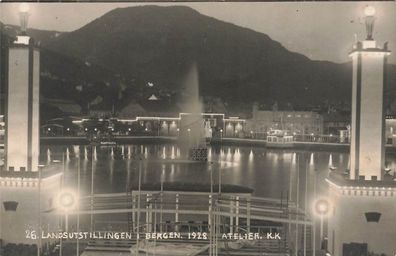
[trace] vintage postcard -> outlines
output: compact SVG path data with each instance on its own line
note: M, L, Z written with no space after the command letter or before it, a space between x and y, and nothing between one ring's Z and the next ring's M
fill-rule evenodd
M0 256L128 256L132 255L247 256L396 256L396 2L117 2L21 3L0 3Z

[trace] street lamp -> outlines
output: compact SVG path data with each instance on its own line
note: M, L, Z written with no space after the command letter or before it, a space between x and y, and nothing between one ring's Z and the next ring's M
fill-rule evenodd
M375 8L372 6L366 6L364 12L366 16L374 16L376 12Z
M26 35L26 32L28 24L29 10L30 8L28 4L26 3L21 3L19 7L20 23L21 27L21 31L22 35Z
M372 6L366 6L364 10L365 17L365 21L367 37L366 40L373 40L373 32L374 22L376 11L374 7Z
M28 4L26 3L21 3L21 5L19 7L20 12L22 13L26 13L28 12L30 8Z
M65 230L67 233L68 229L68 212L73 209L76 208L78 201L78 196L74 191L70 190L62 190L58 195L56 200L57 206L58 207L65 213Z
M58 195L56 201L57 205L60 209L64 211L65 217L65 231L68 232L68 212L76 207L78 203L78 196L74 191L70 190L62 190ZM60 241L60 250L59 254L62 255L62 238ZM78 239L77 242L78 244Z
M68 232L68 212L76 207L78 200L77 194L71 190L63 190L57 195L56 206L59 207L63 212L64 210L65 218L65 231ZM60 242L59 255L61 256L63 248L62 247L62 238L60 238Z
M322 245L323 239L323 222L324 216L328 214L330 209L330 205L329 200L321 198L323 199L318 199L315 203L315 211L320 217L320 242Z

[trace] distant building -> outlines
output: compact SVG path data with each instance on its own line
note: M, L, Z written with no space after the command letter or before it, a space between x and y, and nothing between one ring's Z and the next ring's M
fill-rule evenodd
M76 135L81 128L77 125L73 124L74 119L75 120L79 120L77 117L77 119L73 117L64 117L60 118L56 118L48 120L45 124L41 125L40 130L41 135L44 136L71 136Z
M80 131L82 131L81 135L91 132L95 133L102 132L109 127L113 134L126 135L176 136L184 132L188 132L191 128L190 126L185 124L183 120L191 114L187 113L179 113L179 116L137 116L133 118L122 118L102 119L88 118L76 119L72 121L74 126L78 126ZM201 113L203 122L203 126L205 129L205 137L217 138L226 137L243 137L245 133L245 126L246 120L238 117L230 117L226 118L224 114L220 113ZM60 124L60 122L55 122L52 124L47 124L42 127L42 133L50 135L61 132L61 127L53 124ZM116 124L111 127L107 124L108 122ZM75 127L71 130L75 131ZM65 134L65 129L62 130Z
M344 143L349 143L350 141L350 126L348 126L347 129L343 130L339 130L339 142Z
M246 129L255 134L266 134L272 130L285 130L293 134L316 134L323 134L323 119L321 115L315 112L309 111L289 111L267 110L260 110L257 104L254 104L253 109L252 118L246 121Z
M323 117L324 130L324 134L340 134L341 131L343 131L347 130L349 125L350 125L350 121L351 117L350 114L347 115L336 112L331 112L333 113L327 113L322 115Z

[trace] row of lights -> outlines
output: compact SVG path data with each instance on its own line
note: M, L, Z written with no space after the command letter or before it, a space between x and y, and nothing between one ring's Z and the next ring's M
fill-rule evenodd
M189 132L192 130L189 128L186 130ZM83 130L87 131L90 129L86 128ZM132 129L130 128L128 128L128 131L132 131ZM51 131L51 128L46 129L49 131ZM65 129L68 131L70 131L70 128ZM113 128L110 129L113 131L115 131L115 129ZM94 128L94 131L97 131L97 128ZM145 131L148 131L148 128L145 128ZM220 129L220 132L223 132L223 129ZM175 130L180 131L180 129L178 128ZM208 130L212 131L212 128L211 128Z
M186 130L189 132L192 130L189 128ZM132 129L130 128L128 128L128 131L132 131ZM51 128L47 128L48 131L51 131ZM251 129L250 133L252 134L254 133ZM70 128L65 129L68 131L70 131ZM86 131L88 131L88 128L83 129ZM115 129L113 128L110 129L113 131L115 131ZM294 137L296 134L296 132L293 132ZM312 136L314 136L314 133L309 134ZM333 137L333 134L328 135L331 137ZM94 128L94 131L97 131L97 128ZM145 128L145 131L148 131L148 128ZM223 129L220 129L220 132L223 132ZM180 131L179 127L178 129L177 127L177 131ZM212 131L212 128L208 129L211 131ZM269 132L266 133L269 134Z
M293 132L293 135L295 136L298 134L295 132ZM315 136L315 134L313 133L311 133L310 136ZM330 137L333 137L333 134L329 134ZM254 133L251 129L250 133L253 134ZM267 132L268 135L270 132Z

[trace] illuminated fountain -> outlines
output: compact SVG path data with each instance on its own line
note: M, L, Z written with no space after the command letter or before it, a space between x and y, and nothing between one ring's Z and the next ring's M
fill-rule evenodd
M186 78L184 85L184 89L183 102L184 100L183 108L187 113L181 115L180 126L179 139L183 146L187 146L188 152L188 159L196 161L207 161L208 152L205 137L205 123L202 115L203 107L199 97L199 85L198 72L196 64L193 64Z

